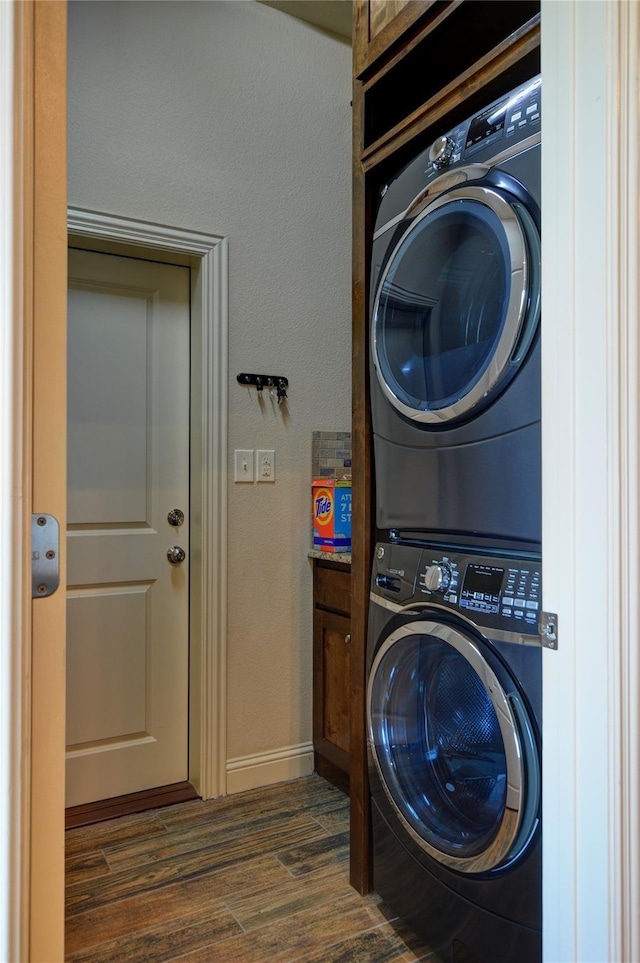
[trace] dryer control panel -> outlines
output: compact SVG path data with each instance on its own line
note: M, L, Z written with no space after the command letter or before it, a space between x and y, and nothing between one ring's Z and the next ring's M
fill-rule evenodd
M507 97L495 102L470 120L465 141L464 157L471 157L483 148L502 139L518 141L540 129L541 121L541 82L539 77L514 91Z
M538 555L523 556L471 553L458 549L444 550L442 546L422 547L415 545L380 543L376 548L371 588L372 595L384 598L400 607L416 603L435 604L459 613L485 630L497 630L508 635L538 635L538 619L542 606L541 561Z
M493 166L499 158L518 150L521 143L527 141L522 148L539 141L541 132L542 92L541 77L538 75L490 104L477 113L438 137L387 184L381 190L379 207L375 219L374 236L378 236L397 224L416 201L435 180L442 178L443 188L447 190L449 172L454 177L457 168L472 168L476 165Z

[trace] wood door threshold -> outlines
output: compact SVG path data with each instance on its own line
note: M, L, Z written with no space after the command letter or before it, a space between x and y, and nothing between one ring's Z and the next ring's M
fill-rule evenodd
M65 828L70 829L144 811L200 798L193 786L188 781L182 782L67 808L65 812Z

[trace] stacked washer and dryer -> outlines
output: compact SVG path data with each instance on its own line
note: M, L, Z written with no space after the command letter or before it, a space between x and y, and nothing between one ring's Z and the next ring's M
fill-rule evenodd
M375 889L444 960L460 963L534 963L541 958L541 655L538 619L541 607L540 291L540 171L541 85L539 76L496 101L439 138L384 187L377 212L371 262L371 391L378 534L372 577L367 662L367 704Z

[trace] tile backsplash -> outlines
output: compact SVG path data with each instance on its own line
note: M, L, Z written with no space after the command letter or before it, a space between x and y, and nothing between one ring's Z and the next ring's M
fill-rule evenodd
M351 432L331 431L312 431L312 478L351 478L352 450Z

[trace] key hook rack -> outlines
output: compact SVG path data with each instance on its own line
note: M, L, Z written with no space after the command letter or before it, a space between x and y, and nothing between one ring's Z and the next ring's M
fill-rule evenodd
M265 374L241 373L237 375L237 382L242 385L255 387L258 392L262 392L265 389L276 389L279 404L287 398L287 390L289 383L287 377Z

